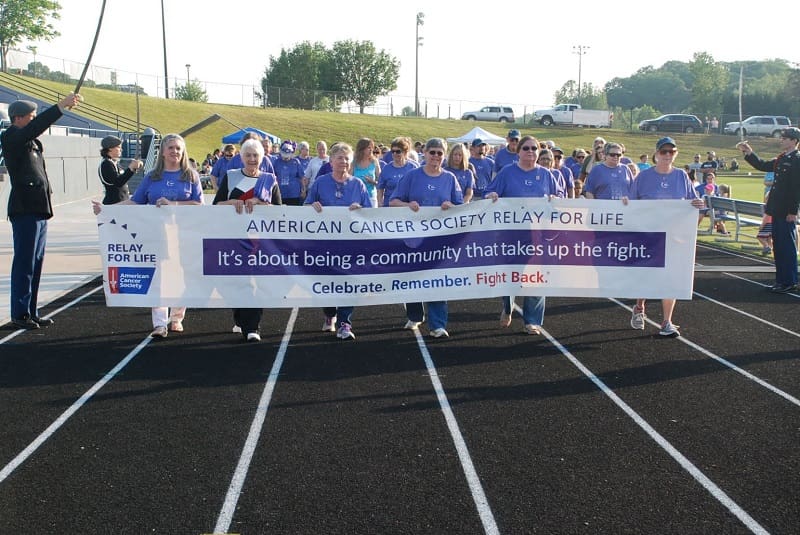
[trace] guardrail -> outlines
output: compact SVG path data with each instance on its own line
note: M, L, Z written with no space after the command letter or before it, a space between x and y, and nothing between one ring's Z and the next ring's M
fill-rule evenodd
M102 108L84 102L77 108L80 112L71 112L76 115L87 117L98 122L112 126L119 131L139 131L149 126L137 122L132 119L110 112ZM48 87L32 81L24 77L0 71L0 83L8 86L13 89L48 102L56 102L64 97L65 95Z
M742 235L742 228L754 226L759 227L761 226L764 209L764 204L758 202L715 196L704 196L705 202L709 209L710 227L710 232L712 235L717 221L731 221L735 223L734 240L738 242Z

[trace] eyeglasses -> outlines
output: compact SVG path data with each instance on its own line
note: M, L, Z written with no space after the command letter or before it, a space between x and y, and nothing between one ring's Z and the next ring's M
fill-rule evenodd
M432 156L442 156L444 155L444 151L430 150L426 152Z
M672 155L677 153L677 149L660 149L659 152L659 154L664 155Z
M608 153L607 156L608 157L620 158L623 155L620 153Z
M538 147L534 145L528 145L520 147L520 150L523 151L527 152L530 151L537 151L538 149Z
M392 149L391 152L393 154L402 154L404 151L401 149Z

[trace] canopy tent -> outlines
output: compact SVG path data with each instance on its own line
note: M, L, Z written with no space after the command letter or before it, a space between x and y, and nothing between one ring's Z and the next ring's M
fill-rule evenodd
M478 138L490 145L502 145L506 143L506 139L491 133L479 127L474 127L474 128L462 136L453 138L447 138L448 143L471 143L474 139Z
M249 132L254 132L258 134L263 138L269 138L273 144L280 143L280 138L269 133L263 131L254 127L246 127L237 131L227 135L222 138L222 143L227 144L239 144L244 135Z

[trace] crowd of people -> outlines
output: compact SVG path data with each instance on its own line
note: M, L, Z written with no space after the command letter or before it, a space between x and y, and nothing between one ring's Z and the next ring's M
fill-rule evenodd
M553 141L540 141L511 128L503 145L492 145L479 138L450 147L444 139L432 138L423 143L399 135L386 146L366 137L354 144L317 142L313 158L308 143L285 140L276 146L252 132L244 136L238 148L230 143L207 155L199 167L188 157L184 139L174 133L163 137L156 163L132 195L126 183L143 165L137 159L120 169L121 140L113 135L100 140L101 162L98 173L106 194L102 201L92 201L95 214L109 204L194 205L204 204L200 173L208 173L216 204L233 206L237 214L251 213L255 205L306 205L319 212L328 207L346 207L351 210L391 206L417 210L424 206L447 210L459 204L510 197L529 198L556 197L616 200L683 199L699 210L699 222L706 214L702 196L725 194L715 180L718 163L712 151L702 163L698 154L686 168L676 167L678 144L670 136L659 139L652 154L641 154L636 163L626 155L625 145L596 137L590 150L578 148L566 152ZM46 237L46 220L52 216L49 186L41 160L39 136L64 110L80 103L78 95L70 95L37 117L35 104L21 100L8 107L12 126L4 132L2 142L12 185L8 211L14 233L11 299L12 322L20 328L37 329L53 322L39 317L36 300ZM800 129L787 127L781 138L782 153L772 161L758 158L747 143L738 144L748 162L757 169L772 173L765 218L773 244L777 271L773 292L786 293L797 287L797 213L800 202ZM407 329L418 329L427 316L430 336L447 337L448 310L446 301L406 303ZM353 306L325 307L322 331L333 332L341 340L353 340ZM152 309L153 337L166 337L169 332L182 332L186 311L185 307L156 307ZM539 335L544 322L545 296L525 296L521 306L524 333ZM233 311L233 330L251 342L260 340L261 309L237 309ZM673 323L674 299L662 299L661 337L679 336L678 326ZM512 323L515 310L514 296L503 297L499 325L507 329ZM645 329L645 299L638 299L629 321L633 329ZM27 175L36 177L38 188L29 186Z

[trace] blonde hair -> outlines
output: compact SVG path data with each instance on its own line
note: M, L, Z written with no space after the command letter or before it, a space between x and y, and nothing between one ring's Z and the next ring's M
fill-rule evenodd
M182 151L181 157L179 164L181 172L180 181L195 183L199 181L199 176L196 171L191 168L186 148L185 140L178 134L172 133L164 136L161 141L159 149L159 153L156 164L150 175L151 181L157 181L161 179L165 170L164 157L164 151L166 146L172 141L176 141L180 144Z
M448 155L447 162L447 166L454 169L465 170L469 168L469 153L463 143L458 143L453 145ZM454 162L453 157L455 153L460 153L462 157L461 163L457 166Z

